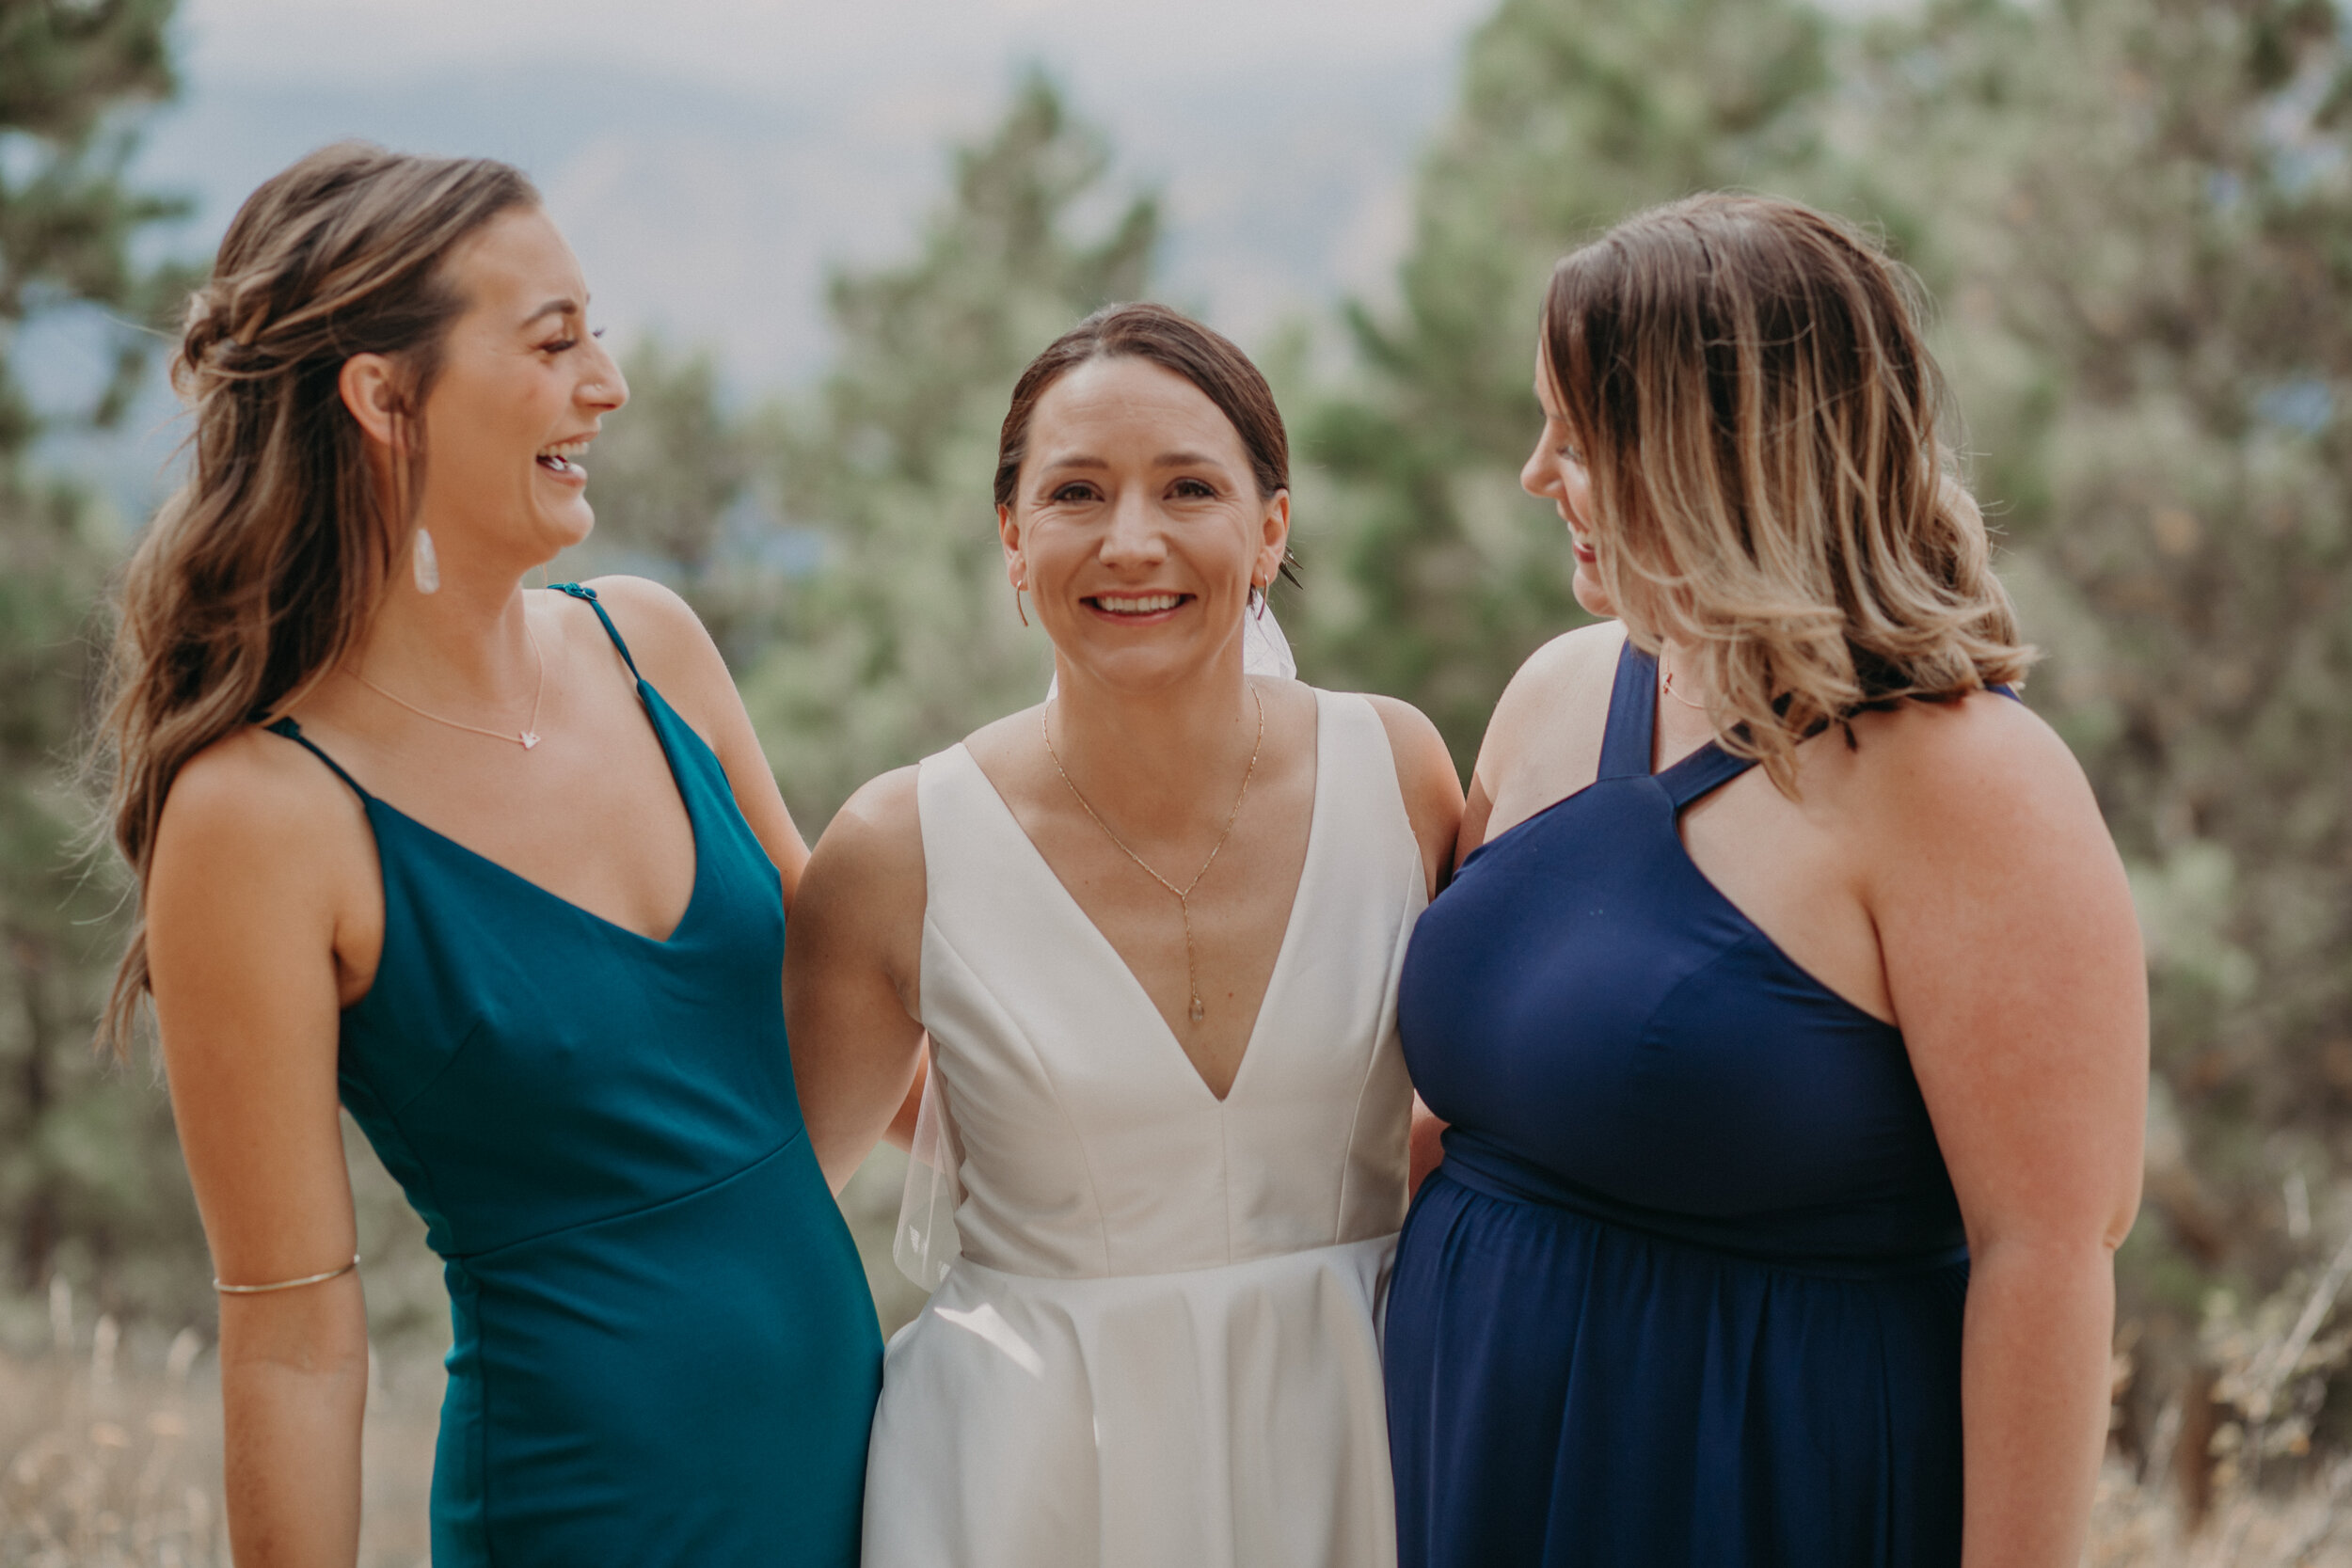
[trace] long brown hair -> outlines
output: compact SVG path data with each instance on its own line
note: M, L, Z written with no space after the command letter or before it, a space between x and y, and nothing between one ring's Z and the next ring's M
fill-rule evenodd
M192 418L187 478L159 512L122 575L107 706L96 748L114 840L139 881L139 913L99 1027L101 1044L124 1051L149 978L143 897L164 801L179 771L195 754L282 705L347 652L378 606L390 570L407 546L423 453L416 417L434 382L445 330L465 307L443 265L453 247L503 213L539 202L522 173L493 160L409 157L360 143L340 143L309 154L256 189L230 223L209 279L192 297L170 377ZM362 431L342 404L338 382L344 362L360 353L395 356L404 371L392 494L374 480Z
M2032 658L1990 563L1986 525L1939 427L1947 396L1919 330L1920 290L1908 273L1838 219L1789 200L1717 194L1694 197L1630 217L1557 264L1545 304L1543 339L1553 387L1590 478L1601 580L1638 646L1671 637L1696 649L1712 693L1711 715L1724 749L1758 759L1782 790L1794 793L1794 750L1803 738L1864 708L1912 699L1942 701L2020 677Z

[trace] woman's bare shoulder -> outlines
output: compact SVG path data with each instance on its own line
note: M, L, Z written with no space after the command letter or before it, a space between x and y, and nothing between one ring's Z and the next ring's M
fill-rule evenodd
M2018 702L1987 690L1949 703L1911 703L1855 720L1853 747L1836 747L1824 759L1841 807L1883 868L1968 860L1982 868L2015 862L2021 874L2039 859L2052 869L2084 856L2103 866L2115 856L2094 795L2080 765L2050 724Z
M1521 665L1499 698L1481 746L1475 775L1485 783L1490 800L1502 797L1523 765L1547 774L1559 770L1565 756L1581 756L1589 750L1596 756L1619 656L1627 638L1621 622L1601 621L1561 634L1535 650Z
M910 765L882 773L858 788L834 815L820 838L822 844L839 843L845 851L863 857L901 854L911 849L918 864L921 851L919 814L917 802L918 767Z
M1042 703L1003 716L975 729L961 742L975 760L993 779L1015 756L1038 746Z
M928 892L917 798L918 768L909 765L879 776L859 788L834 816L816 844L794 902L791 920L801 933L802 958L818 955L833 962L859 962L861 955L894 971L911 966Z
M170 784L157 828L149 882L151 911L259 899L268 903L337 906L371 870L373 849L364 810L351 788L317 758L289 738L248 726L209 746L183 767Z
M290 738L249 725L208 746L183 765L169 785L158 829L158 849L167 841L223 840L249 849L281 845L306 831L363 826L364 815L351 787L306 748Z
M692 607L676 592L651 579L628 576L608 576L587 583L624 638L640 674L701 730L716 731L739 700L723 657ZM609 642L602 628L581 605L579 613L564 622L567 637L584 645L603 645ZM556 595L556 608L563 610L564 595Z
M1449 809L1458 817L1462 788L1447 744L1435 723L1414 705L1395 697L1370 692L1360 694L1382 722L1396 765L1400 787L1418 822L1421 816L1418 804Z
M1497 718L1515 707L1541 708L1563 697L1598 684L1604 688L1613 679L1617 659L1627 638L1622 622L1598 621L1557 636L1535 649L1516 672L1498 703Z
M1433 893L1450 871L1452 855L1463 811L1463 790L1450 751L1434 722L1411 704L1384 694L1363 693L1386 730L1407 817L1421 845Z
M917 796L918 768L910 765L883 773L862 785L836 812L816 843L801 895L825 906L840 896L866 903L872 913L905 903L910 893L918 914L925 886L925 863Z
M1853 761L1861 799L1876 811L1901 816L1921 812L1974 817L2004 812L2024 798L2058 791L2089 791L2081 767L2055 730L2024 704L1994 691L1977 691L1952 702L1907 702L1890 709L1857 716L1852 724L1854 744L1845 752Z

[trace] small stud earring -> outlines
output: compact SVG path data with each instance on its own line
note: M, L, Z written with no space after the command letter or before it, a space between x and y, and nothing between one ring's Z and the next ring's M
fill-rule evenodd
M415 587L420 594L429 595L437 592L440 586L440 578L436 549L429 532L420 527L416 531L412 553L412 571Z

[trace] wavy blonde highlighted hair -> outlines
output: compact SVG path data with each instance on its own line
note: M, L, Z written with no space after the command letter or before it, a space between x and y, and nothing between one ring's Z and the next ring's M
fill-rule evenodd
M1714 193L1638 214L1557 263L1544 306L1543 339L1548 373L1589 475L1599 578L1636 644L1655 653L1666 638L1696 652L1721 745L1758 760L1784 793L1795 794L1795 748L1819 729L1906 699L1947 701L2023 675L2034 654L2021 643L2010 600L1990 568L1986 526L1938 429L1946 388L1919 332L1919 289L1911 275L1838 220L1792 201Z

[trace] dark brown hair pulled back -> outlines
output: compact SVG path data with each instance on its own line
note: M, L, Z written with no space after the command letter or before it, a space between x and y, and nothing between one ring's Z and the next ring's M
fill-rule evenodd
M1049 345L1025 370L1014 388L1001 431L993 496L997 507L1012 507L1037 405L1050 388L1070 371L1093 360L1126 357L1143 359L1185 379L1211 400L1227 418L1243 442L1261 499L1289 488L1289 449L1285 426L1268 383L1246 354L1223 335L1158 303L1127 303L1099 309ZM1281 575L1296 583L1295 557L1286 554Z
M101 1044L123 1051L148 978L143 894L164 801L179 771L195 754L277 706L343 656L373 614L405 542L423 454L415 418L434 382L443 336L465 304L446 278L450 252L503 212L538 205L538 193L517 169L490 160L425 158L344 142L312 152L258 187L230 223L209 279L192 297L170 376L192 419L187 478L159 512L122 576L108 702L93 761L108 782L112 837L140 882L141 909L100 1025ZM401 420L406 459L388 498L371 473L363 434L339 396L342 366L360 353L395 356L406 372Z

